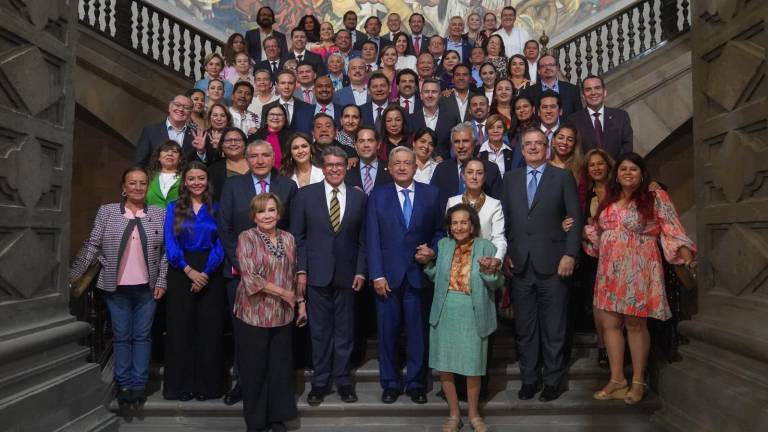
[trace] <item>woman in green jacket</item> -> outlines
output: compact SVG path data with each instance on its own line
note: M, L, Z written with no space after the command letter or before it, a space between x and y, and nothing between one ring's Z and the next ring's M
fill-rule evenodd
M168 140L157 147L151 157L148 169L150 176L150 181L145 202L149 205L153 205L165 209L168 203L177 199L180 179L180 175L184 169L185 161L183 156L181 147L174 140Z
M473 430L483 432L488 430L478 410L481 376L486 374L488 337L496 330L497 324L494 291L503 285L504 280L493 260L497 248L491 242L480 237L480 222L476 211L468 204L458 204L447 210L446 220L449 236L439 241L436 260L431 259L435 254L429 251L418 250L416 260L426 264L425 272L435 283L434 296L429 320L430 330L429 366L439 372L441 384L450 408L450 416L442 428L444 432L458 431L463 427L454 379L454 374L467 375L467 393L469 417Z

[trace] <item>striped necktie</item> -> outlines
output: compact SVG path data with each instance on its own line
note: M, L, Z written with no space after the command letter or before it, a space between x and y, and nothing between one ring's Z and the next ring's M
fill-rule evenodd
M338 233L340 228L340 204L337 196L338 192L337 188L332 189L332 195L330 203L330 221L334 232Z
M372 166L369 164L364 167L365 171L364 177L363 180L363 186L364 192L369 196L374 184L373 179L371 173Z

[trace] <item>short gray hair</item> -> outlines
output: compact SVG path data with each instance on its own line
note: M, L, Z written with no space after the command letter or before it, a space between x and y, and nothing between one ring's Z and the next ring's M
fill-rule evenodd
M339 147L335 145L331 145L324 148L321 153L321 159L324 165L326 156L330 156L339 157L344 159L344 162L346 165L348 157L347 154L344 150Z
M246 148L246 154L247 154L250 148L253 147L258 146L265 145L268 147L270 155L274 157L274 150L269 142L264 140L259 139L253 141L249 143L248 144Z
M451 130L451 141L453 141L454 134L469 130L470 134L473 144L476 144L476 140L474 135L472 123L465 121L454 126Z
M411 157L414 162L416 161L416 157L415 153L411 148L404 146L397 146L390 151L389 156L389 160L393 159L395 154L402 152L408 153Z

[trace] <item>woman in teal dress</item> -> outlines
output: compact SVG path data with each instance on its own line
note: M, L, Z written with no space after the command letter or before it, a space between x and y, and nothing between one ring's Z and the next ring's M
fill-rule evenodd
M174 140L168 140L157 147L153 153L148 168L150 176L150 182L145 200L147 205L152 205L165 209L168 203L177 199L179 190L180 176L184 169L185 161L183 156L181 147Z
M425 272L435 283L434 296L429 320L430 328L429 366L439 372L441 385L450 409L450 416L443 426L442 432L459 431L463 427L454 379L454 373L467 376L467 394L469 419L473 429L478 432L484 432L488 429L478 411L481 376L486 374L488 338L496 329L497 324L494 291L503 285L504 280L493 259L497 248L492 243L480 237L480 224L477 212L468 204L458 204L447 210L446 220L449 236L439 241L437 259L432 260L433 253L423 254L420 249L416 256L417 262L426 263Z

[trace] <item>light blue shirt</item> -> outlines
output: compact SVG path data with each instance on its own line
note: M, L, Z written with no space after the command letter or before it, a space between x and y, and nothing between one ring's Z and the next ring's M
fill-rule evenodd
M545 168L547 165L546 161L543 164L536 168L535 168L538 172L536 179L537 181L537 188L539 184L540 186L542 176ZM534 169L530 166L526 164L526 174L527 172L526 181L526 185L528 185L532 179L533 178L533 174L532 173Z
M446 38L446 51L451 50L455 50L459 55L460 61L462 62L464 61L463 56L463 48L462 50L463 43L463 39L460 38L458 42L455 42L450 39L452 38Z
M541 82L542 90L543 91L550 90L555 92L559 94L559 80L555 80L554 84L551 87L546 85L543 81Z
M266 182L266 192L271 192L271 173L262 179L258 178L255 174L252 173L252 178L254 185L255 190L257 195L261 193L261 188L260 181L263 180Z
M175 141L179 146L183 147L184 137L187 127L186 125L179 130L173 127L168 119L166 121L166 126L169 139Z
M335 115L334 106L333 102L331 102L326 105L325 104L326 109L325 113L335 119ZM319 103L317 103L315 107L314 115L315 114L321 113L321 112L323 105Z

